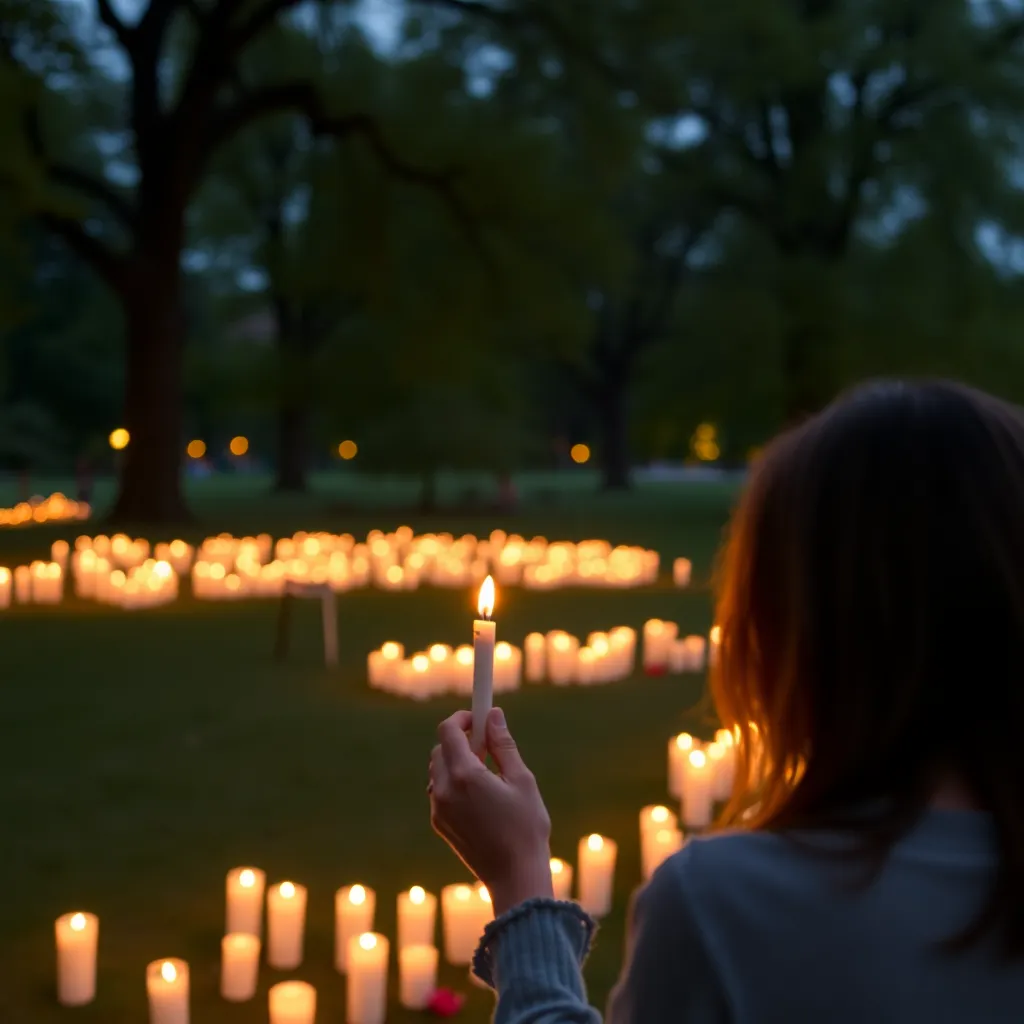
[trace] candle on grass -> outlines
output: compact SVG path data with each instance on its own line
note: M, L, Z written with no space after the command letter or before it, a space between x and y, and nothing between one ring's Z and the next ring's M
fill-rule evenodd
M272 967L288 970L298 967L302 963L307 889L288 880L269 889L267 895L267 929L268 933L267 962Z
M550 863L553 887L553 895L556 900L569 901L571 897L573 872L572 866L559 858L551 858Z
M397 900L398 938L398 950L411 946L433 946L434 942L437 904L437 897L427 892L420 886L414 886L407 892L400 893Z
M641 856L642 865L646 864L651 854L648 849L655 835L664 830L673 830L677 828L679 818L663 805L649 805L642 809L639 817Z
M545 675L546 651L546 639L543 634L534 632L527 635L524 642L525 662L525 677L527 682L541 682Z
M668 788L671 795L681 800L683 793L683 780L686 769L687 759L690 753L699 747L699 743L691 734L683 732L670 739L668 745Z
M400 1001L402 1006L414 1010L422 1010L426 1008L437 986L437 975L439 955L438 949L432 945L415 944L399 948Z
M612 904L614 871L617 853L617 843L596 833L580 840L578 854L578 900L583 909L594 917L605 917L610 911Z
M671 827L660 829L645 836L642 845L642 875L645 882L650 880L656 870L664 861L682 848L683 840L683 834L678 828Z
M493 577L487 576L480 588L477 613L481 616L473 622L474 657L471 747L476 754L483 754L486 742L486 720L492 706L493 700L494 650L495 645L496 625L492 618L495 601L495 591Z
M257 986L261 940L251 933L232 933L224 936L221 941L222 955L221 986L221 995L226 1001L241 1002L252 999L255 995Z
M382 935L368 932L351 938L347 954L347 1024L384 1024L387 1006L387 976L389 949L389 941Z
M96 964L99 923L96 914L76 912L63 915L56 920L55 925L57 956L57 977L58 1000L63 1006L78 1006L87 1004L94 999L96 988Z
M691 829L703 829L711 824L713 813L713 773L707 756L703 750L692 750L688 756L686 770L683 778L682 801L682 819L685 826Z
M343 887L336 892L335 901L335 965L338 972L345 973L349 943L352 937L372 931L375 912L376 895L373 889L358 884Z
M150 1024L189 1024L189 967L185 961L178 959L166 959L152 962L147 966L146 977Z
M316 989L311 985L301 981L285 981L271 987L268 994L270 1024L314 1024L316 1012Z
M262 918L266 875L261 869L247 867L239 867L228 872L226 880L226 934L243 933L254 935L258 937L262 936Z

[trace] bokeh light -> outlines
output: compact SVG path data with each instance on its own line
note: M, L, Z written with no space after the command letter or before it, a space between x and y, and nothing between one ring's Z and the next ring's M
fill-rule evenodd
M588 445L580 443L571 446L570 455L573 461L578 464L584 464L589 461L591 455L591 451Z
M186 450L189 457L193 459L200 459L206 454L207 448L205 442L200 439L193 439L187 446Z
M702 423L697 427L691 440L691 451L698 460L704 462L714 462L720 457L720 447L718 441L716 426L709 423Z
M247 438L243 436L237 436L232 438L229 445L230 453L236 456L241 456L246 454L249 448L249 442Z
M123 428L117 428L110 433L108 440L110 447L116 451L124 450L128 445L130 441L130 435L127 429Z
M338 453L341 458L346 461L354 459L358 453L358 445L353 440L343 440L338 447Z

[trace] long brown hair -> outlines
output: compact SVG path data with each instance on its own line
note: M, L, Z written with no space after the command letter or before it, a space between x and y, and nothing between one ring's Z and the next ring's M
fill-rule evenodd
M868 856L882 861L894 842L916 822L944 778L956 779L992 817L1000 860L990 897L970 929L953 940L956 946L997 932L1008 953L1024 955L1024 413L987 394L949 383L884 382L859 389L776 441L762 454L735 515L720 568L718 614L722 643L712 687L719 715L740 734L740 780L725 820L761 829L847 828Z

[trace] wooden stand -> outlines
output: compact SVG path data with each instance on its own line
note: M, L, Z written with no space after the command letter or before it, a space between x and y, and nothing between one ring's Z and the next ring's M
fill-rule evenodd
M292 608L296 598L313 598L320 597L321 601L324 659L325 667L335 667L338 662L338 637L336 603L336 597L332 588L327 584L318 584L297 583L288 581L285 585L279 608L274 649L275 660L284 661L289 654L292 613Z

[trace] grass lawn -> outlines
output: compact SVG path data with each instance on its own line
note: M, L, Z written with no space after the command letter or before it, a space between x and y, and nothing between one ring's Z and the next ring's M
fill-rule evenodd
M0 778L0 876L5 886L0 915L0 1021L10 1024L74 1021L124 1024L146 1020L144 965L159 956L181 956L191 964L193 1021L197 1024L253 1024L267 1020L266 989L286 975L264 969L255 1002L226 1004L217 996L226 870L244 862L266 868L269 882L291 879L309 886L306 960L293 975L317 985L319 1021L344 1021L344 983L333 969L333 893L340 885L360 881L378 890L377 928L394 937L396 893L417 883L437 893L443 884L465 880L464 870L430 829L424 787L435 724L458 706L453 699L418 705L369 691L364 656L387 638L416 649L434 641L465 642L470 637L471 594L426 588L408 595L359 590L339 597L341 666L329 672L322 667L318 607L299 606L289 664L276 666L270 658L276 603L202 604L188 598L153 612L122 613L81 602L0 612ZM578 485L507 515L413 517L398 511L342 512L328 487L317 497L284 500L264 495L262 482L234 481L229 488L207 481L192 488L200 523L183 534L192 540L217 531L289 533L299 528L362 532L407 522L418 530L487 531L494 527L564 539L599 537L657 547L665 560L684 553L695 560L695 587L680 593L667 584L636 591L503 592L497 614L499 636L520 644L527 631L561 627L579 634L623 624L639 627L650 616L677 619L684 631L706 631L712 619L706 579L734 489L720 484L653 486L623 497L597 496ZM709 725L685 718L704 682L694 677L652 680L637 677L620 684L583 690L528 687L503 702L511 725L540 781L553 818L553 852L575 863L578 837L597 830L620 841L615 913L606 921L588 971L592 1002L601 1007L619 968L626 901L639 879L637 812L643 804L665 800L665 740L684 727L707 733ZM100 914L99 997L90 1008L61 1010L54 996L53 919L73 909ZM0 531L0 564L13 565L45 554L52 539L81 531L41 527ZM470 994L463 1020L487 1021L492 998L469 985L464 970L443 967L441 981ZM413 1020L393 999L389 1021Z

